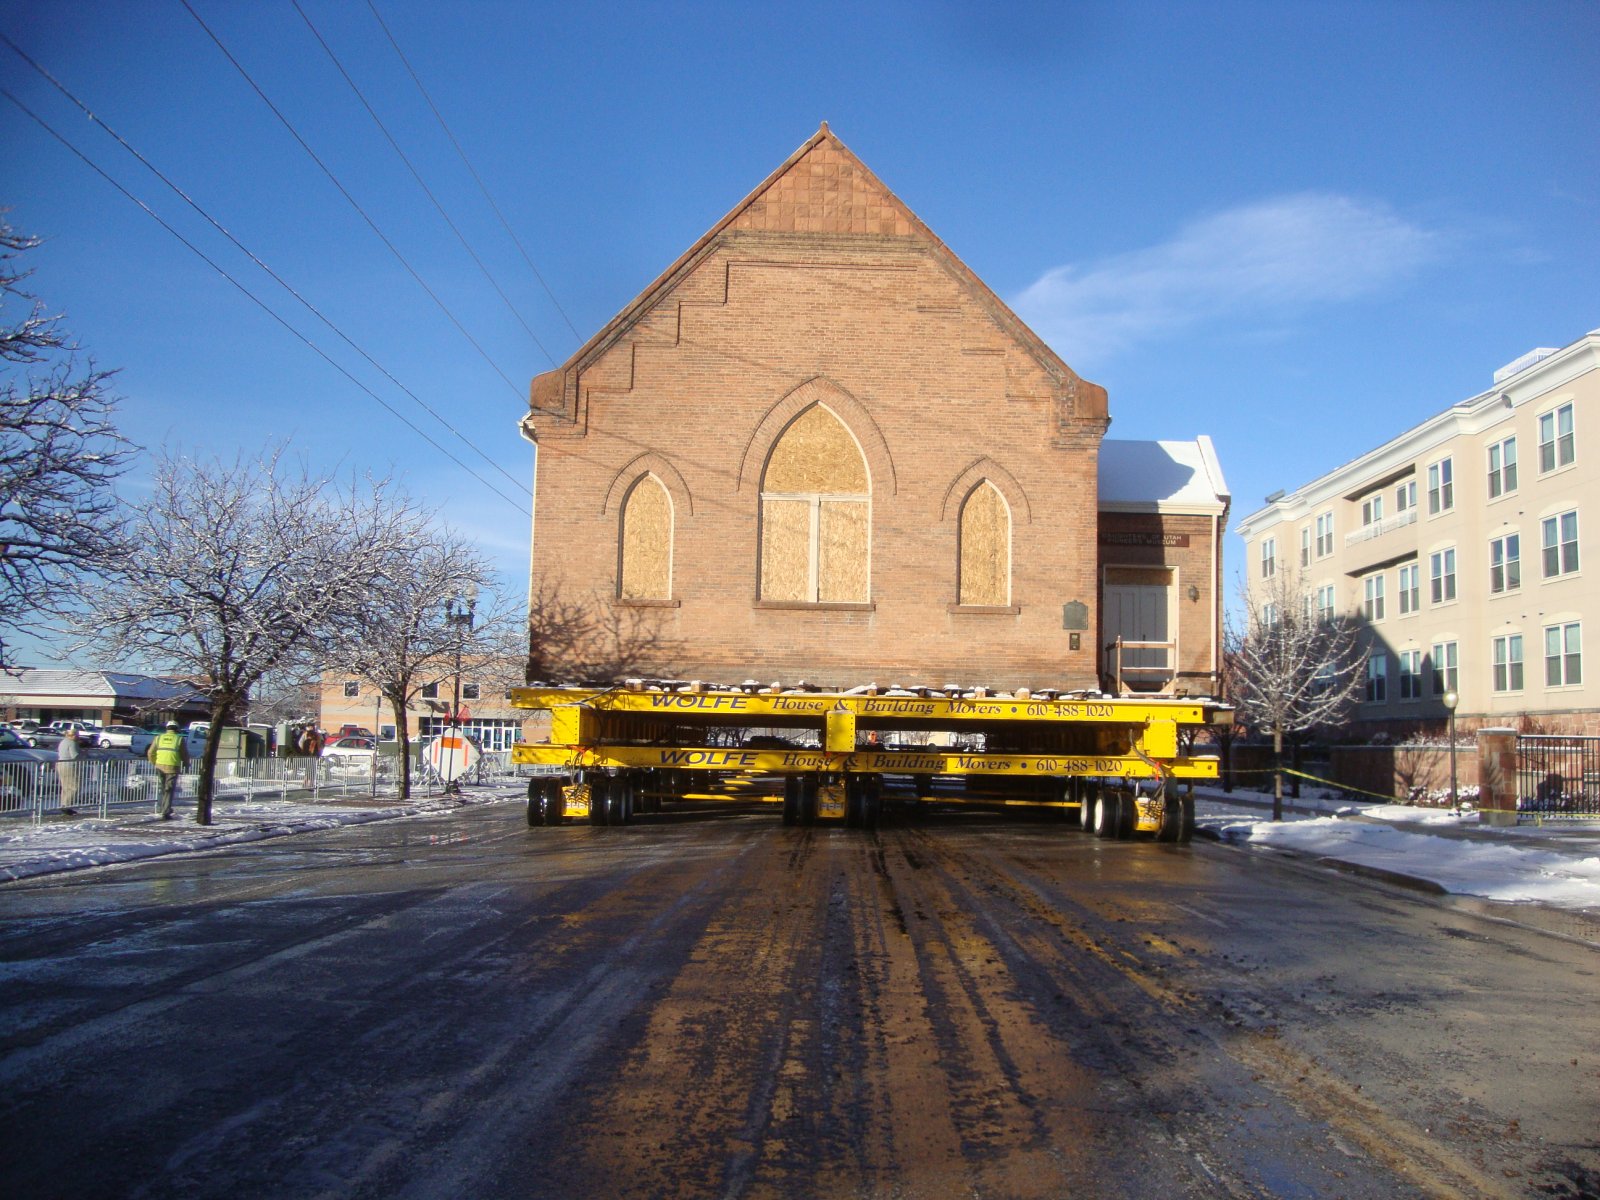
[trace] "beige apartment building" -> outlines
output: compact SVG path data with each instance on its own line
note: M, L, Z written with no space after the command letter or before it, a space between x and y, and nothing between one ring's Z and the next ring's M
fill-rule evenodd
M1460 726L1503 725L1538 731L1600 733L1600 692L1584 671L1585 624L1592 639L1600 635L1600 562L1594 542L1600 523L1600 329L1560 349L1537 348L1494 373L1492 385L1360 457L1290 492L1277 493L1237 526L1246 544L1250 601L1259 613L1279 572L1290 572L1309 611L1352 616L1359 620L1367 656L1364 696L1355 716L1360 722L1392 724L1397 732L1437 725L1446 717L1443 695L1456 690Z

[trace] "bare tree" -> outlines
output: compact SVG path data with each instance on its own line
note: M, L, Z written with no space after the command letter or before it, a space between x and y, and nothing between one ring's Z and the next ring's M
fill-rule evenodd
M400 798L411 796L409 708L424 686L453 671L464 658L479 667L512 617L505 606L478 608L477 597L491 589L496 574L486 557L454 530L427 532L419 545L411 547L386 566L359 615L347 646L328 665L356 675L375 687L394 709L400 755ZM470 601L470 607L454 606L455 601Z
M21 288L29 273L15 268L14 259L40 243L0 221L0 436L0 667L9 663L3 635L13 630L35 628L40 617L61 613L73 580L102 566L116 551L124 524L111 486L134 452L112 424L116 401L107 387L112 373L77 364L76 349L55 315ZM13 310L18 301L26 311L19 315Z
M264 677L326 660L352 633L376 581L402 550L422 542L424 515L385 483L369 481L342 486L285 463L280 447L251 460L198 461L166 453L157 461L152 496L139 515L144 534L127 548L106 580L84 588L84 611L77 619L85 648L107 662L135 660L165 665L194 679L209 698L212 730L219 730ZM219 737L208 737L198 784L197 824L209 825Z
M1229 631L1227 652L1235 659L1235 700L1244 724L1272 732L1274 751L1274 820L1282 820L1283 775L1281 759L1284 738L1341 721L1362 685L1364 658L1360 651L1355 623L1332 610L1314 608L1313 596L1298 573L1285 567L1244 599L1245 625Z

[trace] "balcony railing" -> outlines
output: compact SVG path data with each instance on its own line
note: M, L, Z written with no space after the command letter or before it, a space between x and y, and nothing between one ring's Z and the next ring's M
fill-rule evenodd
M1379 537L1414 523L1417 518L1417 510L1414 506L1395 515L1362 527L1347 534L1345 538L1346 547L1368 540Z

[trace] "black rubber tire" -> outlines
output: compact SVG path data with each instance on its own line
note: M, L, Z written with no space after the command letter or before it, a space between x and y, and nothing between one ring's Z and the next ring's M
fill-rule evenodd
M882 810L881 780L876 776L869 776L862 781L861 827L868 831L876 831L880 822Z
M1179 800L1181 813L1179 834L1176 842L1181 845L1186 845L1190 843L1193 837L1195 826L1195 807L1193 793L1186 790Z
M800 824L807 826L813 825L817 819L818 796L819 784L815 775L802 776L800 783Z
M1119 840L1128 840L1134 837L1137 818L1137 805L1135 795L1131 792L1121 792L1119 796L1119 818L1114 836Z
M1092 836L1099 836L1098 829L1100 803L1103 797L1103 790L1097 785L1085 785L1081 796L1080 823L1084 832Z
M1095 800L1093 818L1093 831L1096 837L1107 840L1116 838L1121 824L1122 799L1118 792L1108 789L1102 789Z
M783 782L784 792L782 814L782 823L786 826L794 826L800 823L801 801L799 776L785 776Z
M588 821L590 825L601 826L606 823L606 799L609 793L609 780L604 775L590 775L586 780L590 789Z
M626 822L626 782L620 777L608 777L606 784L604 815L604 823L608 826L620 826Z
M563 779L552 779L547 782L548 804L545 811L545 822L547 826L556 827L563 825L566 819L565 804L565 784Z
M528 789L527 814L527 823L529 827L536 827L544 824L544 809L543 780L536 778L530 781Z
M1182 801L1175 788L1167 787L1163 791L1162 814L1156 838L1159 843L1178 843L1181 837L1183 807Z
M863 778L859 776L851 775L845 778L846 799L845 814L845 824L847 828L862 828L865 824L865 812L866 796Z

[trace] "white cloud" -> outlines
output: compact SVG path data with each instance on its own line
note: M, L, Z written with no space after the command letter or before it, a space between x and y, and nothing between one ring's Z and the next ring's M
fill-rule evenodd
M1228 321L1244 324L1372 295L1392 287L1441 253L1445 236L1404 220L1383 205L1332 194L1307 193L1264 200L1192 221L1167 242L1088 264L1052 268L1014 300L1015 311L1071 362L1103 361L1130 347L1200 324Z

